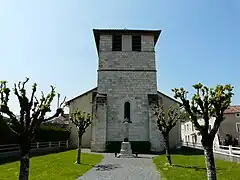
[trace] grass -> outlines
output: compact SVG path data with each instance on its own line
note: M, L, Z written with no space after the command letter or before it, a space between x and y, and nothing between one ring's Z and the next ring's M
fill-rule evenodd
M174 154L176 155L172 155L173 166L165 166L164 164L166 163L165 156L163 155L158 156L153 159L153 163L154 162L162 177L162 180L193 180L191 179L198 180L202 180L207 179L207 175L206 174L204 156L202 155L188 155ZM217 176L218 180L235 180L240 179L240 174L239 172L240 168L240 164L225 161L216 159L215 160L217 172Z
M30 158L30 180L56 180L54 179L61 180L73 180L80 176L102 160L103 155L82 153L81 160L82 164L75 164L76 158L76 150L72 150L64 152L58 153L35 157ZM19 161L13 162L0 165L0 180L15 180L18 178L19 170Z

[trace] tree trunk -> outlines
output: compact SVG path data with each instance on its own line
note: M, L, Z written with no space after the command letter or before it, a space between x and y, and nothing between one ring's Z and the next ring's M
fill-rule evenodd
M29 161L30 149L30 143L27 141L23 141L21 142L20 140L20 169L19 180L28 180L29 178L29 163L30 159Z
M81 147L82 135L79 135L78 144L77 158L77 164L80 164L81 163L80 158L81 160Z
M207 148L204 150L205 156L205 160L206 164L207 174L208 180L217 180L216 173L215 163L214 159L213 150L212 148Z
M169 142L169 135L165 135L163 136L164 138L164 144L166 156L166 158L170 165L172 165L171 157L170 153Z
M207 174L208 180L217 180L216 173L215 163L214 159L213 148L213 138L207 134L206 135L202 135L202 144L204 148L205 159Z

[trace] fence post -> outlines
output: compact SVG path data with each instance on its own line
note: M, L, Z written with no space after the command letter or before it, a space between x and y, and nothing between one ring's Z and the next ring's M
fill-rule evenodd
M68 149L68 139L66 142L66 146Z
M232 147L233 146L229 145L229 154L232 155Z
M37 147L36 147L38 150L39 146L39 142L37 142Z
M59 141L58 144L59 148L61 145L61 141Z
M49 143L49 147L51 147L51 140Z
M233 159L233 155L232 157L233 153L232 150L232 146L230 145L229 145L229 158L232 163Z

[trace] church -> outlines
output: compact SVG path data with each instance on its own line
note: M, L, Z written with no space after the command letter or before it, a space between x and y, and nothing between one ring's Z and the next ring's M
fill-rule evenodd
M129 140L131 143L133 151L141 153L150 152L160 152L164 150L163 142L163 138L156 125L156 117L153 113L153 106L161 103L166 111L170 105L179 104L176 100L158 91L157 86L157 75L155 53L155 47L162 30L141 30L119 29L93 29L93 33L95 40L96 48L98 56L98 69L97 86L90 90L68 101L67 103L70 113L77 109L96 115L92 120L92 124L88 127L82 139L82 147L89 148L94 152L111 152L119 150L124 137L124 129L123 122L127 117L131 122L129 128ZM174 148L179 145L181 138L180 122L172 130L170 134L170 148ZM70 124L71 129L70 138L70 145L76 148L78 143L77 132L77 128Z

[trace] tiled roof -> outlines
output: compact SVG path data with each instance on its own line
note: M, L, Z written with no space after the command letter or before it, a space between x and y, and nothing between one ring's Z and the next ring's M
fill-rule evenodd
M67 114L65 114L63 115L53 119L52 121L49 121L49 123L58 124L63 124L61 125L65 124L65 125L69 124L69 115Z
M228 108L224 111L224 114L229 114L236 113L240 113L240 105L236 105L232 106L228 106L230 107Z

